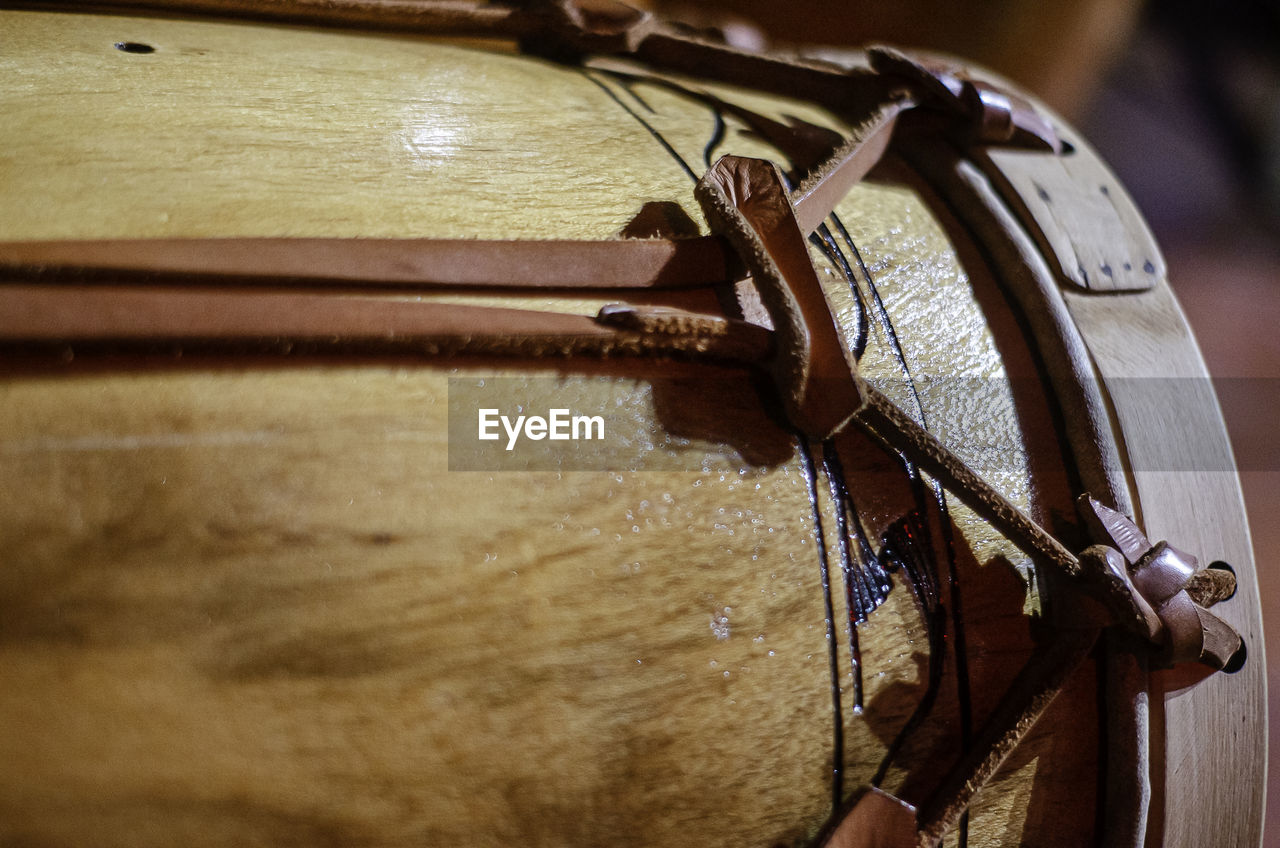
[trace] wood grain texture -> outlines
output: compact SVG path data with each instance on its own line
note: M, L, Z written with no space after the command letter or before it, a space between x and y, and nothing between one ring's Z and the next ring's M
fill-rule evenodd
M729 843L755 832L788 842L802 837L828 804L830 702L820 587L807 533L807 487L793 465L732 482L733 492L755 486L749 518L727 518L698 505L714 474L574 475L444 473L444 375L432 369L311 368L261 372L234 370L25 380L5 386L5 649L5 759L13 766L3 798L7 837L112 844L314 840L337 843L580 842L605 833L627 841ZM706 786L734 816L733 826L709 816L689 785ZM770 564L767 571L726 556L735 545ZM719 639L709 623L723 614L737 639ZM737 494L718 500L741 512ZM765 788L777 804L755 802Z

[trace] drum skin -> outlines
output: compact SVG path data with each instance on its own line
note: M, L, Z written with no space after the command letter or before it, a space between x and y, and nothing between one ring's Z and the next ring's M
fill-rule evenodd
M978 516L867 436L849 430L822 445L796 435L752 373L726 365L656 359L585 359L86 352L70 343L56 354L9 351L0 388L0 756L0 843L38 845L808 845L849 797L873 781L911 801L928 797L1045 634L1064 620L1047 577ZM828 140L849 134L842 119L810 104L651 71L620 60L574 68L520 55L507 46L224 22L5 11L0 238L19 239L270 236L611 239L654 216L682 236L707 231L692 185L717 157L729 153L793 164L801 153L761 130L761 118ZM845 334L864 340L859 369L1033 519L1070 535L1080 476L1032 334L981 246L913 167L892 157L842 201L811 253ZM1152 681L1152 762L1119 762L1107 742L1109 672L1102 652L1085 664L944 845L1108 845L1107 775L1151 768L1148 844L1192 845L1206 815L1231 845L1258 841L1262 764L1229 774L1264 742L1261 642L1248 541L1233 474L1188 485L1187 475L1144 471L1136 460L1128 479L1150 535L1232 563L1247 589L1223 607L1251 648L1245 671L1196 685ZM463 393L489 383L500 405L599 411L619 439L579 445L550 465L459 468L449 432ZM1136 360L1131 337L1090 348L1102 376L1195 376L1203 372L1177 305L1165 286L1134 296L1062 295L1081 327L1136 327L1162 356ZM409 299L591 314L614 297L453 292L407 293ZM850 582L878 563L891 589L868 610L850 606ZM1127 457L1140 455L1150 410L1114 409ZM1206 752L1206 713L1231 724L1229 751ZM716 303L706 292L673 292L654 301L691 308ZM1212 488L1215 520L1186 526Z

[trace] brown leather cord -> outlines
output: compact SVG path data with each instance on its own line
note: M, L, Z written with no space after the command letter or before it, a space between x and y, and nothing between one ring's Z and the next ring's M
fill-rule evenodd
M740 321L667 309L668 330L660 333L581 315L426 302L364 295L286 291L248 291L115 286L0 285L0 342L142 344L196 342L292 344L417 350L427 353L471 353L537 356L693 356L740 363L759 363L770 353L771 334L762 328Z
M710 236L685 239L624 239L593 241L535 240L272 238L205 238L30 241L0 242L0 269L24 276L108 273L115 279L162 280L223 277L238 280L299 280L400 287L659 289L718 285L734 281L737 262L722 239Z
M863 385L866 402L853 419L865 429L870 430L901 451L919 467L937 479L976 512L989 521L1015 544L1040 564L1052 567L1071 577L1080 577L1082 572L1077 558L1041 526L1023 513L992 486L976 474L958 457L937 439L874 387Z
M1028 661L975 739L969 753L950 770L940 786L919 812L919 848L932 848L958 823L979 789L986 785L1013 751L1026 736L1092 650L1100 631L1092 628L1083 630L1061 630Z
M877 107L870 116L852 130L846 142L834 151L827 161L802 182L791 197L800 231L805 234L813 232L857 183L861 181L882 158L888 147L899 115L917 104L905 93L890 92L887 100Z
M830 64L744 51L657 20L654 16L616 0L529 0L521 4L526 30L520 42L530 52L575 58L590 54L634 57L652 66L822 104L842 112L866 102L866 97L877 98L881 87L875 75L863 69L849 70Z

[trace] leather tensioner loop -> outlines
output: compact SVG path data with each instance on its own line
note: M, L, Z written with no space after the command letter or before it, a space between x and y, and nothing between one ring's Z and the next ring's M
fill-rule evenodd
M763 160L725 155L716 163L697 185L696 195L711 225L733 246L749 271L770 316L776 336L775 355L770 367L791 421L808 436L821 440L840 430L865 402L857 366L829 305L808 252L808 246L778 166Z

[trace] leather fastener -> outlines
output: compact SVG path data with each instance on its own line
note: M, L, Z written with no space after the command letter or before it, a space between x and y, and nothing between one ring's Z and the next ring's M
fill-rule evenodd
M867 51L872 68L884 75L901 77L926 96L926 102L934 108L960 118L965 142L972 144L995 144L1061 153L1063 149L1062 142L1052 123L1026 99L998 83L982 78L955 61L919 53L909 53L885 46L872 46Z
M843 428L864 403L864 392L850 344L843 338L808 252L808 244L780 171L772 162L727 155L716 162L699 183L695 193L712 227L729 242L747 267L772 322L776 336L775 355L769 364L790 420L805 434L820 441Z
M1197 558L1162 541L1152 544L1132 520L1084 494L1078 504L1097 544L1081 553L1080 562L1089 582L1112 610L1118 622L1160 648L1156 659L1166 666L1194 660L1214 669L1236 671L1245 659L1244 641L1230 625L1204 607L1230 596L1234 589L1234 575L1223 569L1201 569ZM1207 571L1216 572L1211 579L1196 579Z

